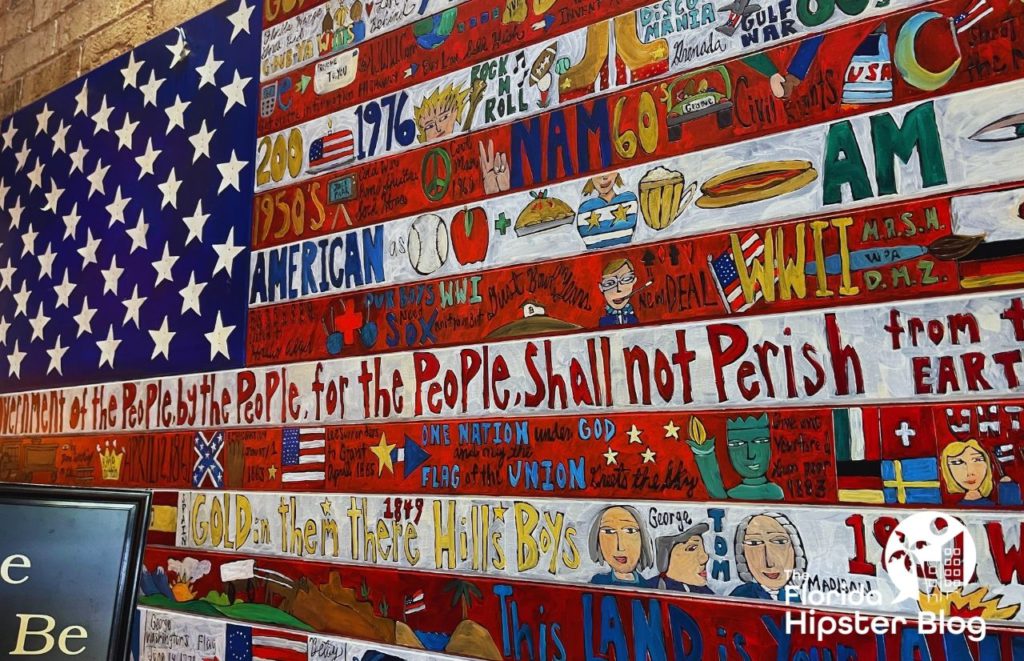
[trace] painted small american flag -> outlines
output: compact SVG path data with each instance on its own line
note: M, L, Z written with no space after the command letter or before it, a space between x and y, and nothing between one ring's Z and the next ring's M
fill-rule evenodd
M344 165L354 159L354 141L352 132L346 129L334 132L313 141L309 151L309 172L319 172Z
M418 590L411 595L406 596L404 600L404 614L408 615L420 612L426 609L424 592L422 590Z
M282 430L281 460L282 466L282 482L295 485L312 486L316 485L323 486L325 479L325 428L299 428L289 427Z
M708 257L712 274L717 284L720 295L730 313L743 312L751 307L763 297L759 283L754 282L754 299L748 302L745 298L733 254L731 249L727 249L717 258ZM764 245L758 233L751 231L742 238L741 243L745 264L749 269L755 259L764 253Z

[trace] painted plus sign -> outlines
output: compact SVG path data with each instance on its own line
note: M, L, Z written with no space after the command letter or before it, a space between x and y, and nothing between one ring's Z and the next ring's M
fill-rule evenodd
M351 310L346 309L341 315L336 316L335 321L337 331L342 333L345 344L354 344L356 339L356 333L363 324L363 316L361 312L355 309Z
M511 225L511 222L504 212L502 212L499 217L495 220L494 227L501 235L505 235L508 227Z
M903 446L908 447L910 446L912 437L916 436L916 431L905 421L901 421L900 426L895 433L900 439Z

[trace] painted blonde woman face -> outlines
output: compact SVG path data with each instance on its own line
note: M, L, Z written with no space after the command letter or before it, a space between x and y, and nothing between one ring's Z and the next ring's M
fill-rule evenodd
M955 482L966 491L975 491L980 489L989 471L988 464L984 455L976 449L968 447L958 455L952 456L946 459L948 469Z

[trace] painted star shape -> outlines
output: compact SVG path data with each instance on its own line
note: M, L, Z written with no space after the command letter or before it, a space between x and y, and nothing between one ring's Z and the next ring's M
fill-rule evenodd
M106 166L102 165L102 159L98 159L92 173L86 177L90 184L89 199L98 191L101 195L105 195L105 185L104 180L111 166Z
M386 436L383 432L379 442L376 446L370 446L369 449L378 458L378 476L379 478L382 474L385 467L393 474L394 470L391 453L396 446L388 443Z
M28 319L27 310L27 305L31 295L27 288L27 283L23 281L20 292L14 294L13 297L16 302L15 320L18 316L24 316Z
M63 195L64 189L57 186L56 181L51 178L50 191L45 194L45 196L47 203L43 210L48 212L57 213L57 206L62 195Z
M38 236L39 232L30 227L22 236L23 247L23 251L21 255L23 257L28 254L35 255L35 242Z
M53 154L62 153L66 153L66 145L67 135L71 127L64 123L63 119L61 119L58 127L52 139L54 144L54 149Z
M100 107L95 114L92 115L92 119L96 126L93 134L96 135L103 131L109 132L109 120L114 108L108 106L105 94L101 99Z
M234 105L246 106L245 95L244 91L246 86L252 79L251 77L241 78L235 69L232 82L222 87L221 90L226 96L226 102L224 112L225 116Z
M151 71L149 81L144 85L140 86L140 90L143 94L143 107L149 105L158 106L157 97L158 91L166 79L157 79L155 71Z
M49 130L48 126L51 118L54 114L53 111L48 108L48 103L44 103L44 106L36 116L37 127L35 135L46 134Z
M81 219L81 215L78 214L78 206L76 201L70 213L62 217L66 227L64 237L65 240L69 238L74 239L78 224Z
M628 211L625 205L620 203L616 209L612 213L614 219L612 224L619 222L625 222L628 215Z
M188 285L182 288L179 293L182 298L181 313L183 316L186 311L191 310L201 317L202 316L200 300L200 297L207 284L206 282L197 283L195 279L195 274L191 273Z
M169 360L169 345L176 332L168 330L168 317L165 316L161 325L157 330L152 330L148 331L154 343L154 349L151 356L151 360L160 355Z
M668 424L663 426L665 433L665 438L672 438L679 441L679 435L678 433L680 428L676 425L671 419Z
M234 243L234 228L232 227L224 243L211 246L217 254L218 258L212 273L214 276L222 269L230 276L232 271L234 259L245 250L244 246L236 246Z
M50 358L47 374L55 370L60 375L62 375L62 361L64 354L68 351L69 347L62 346L59 334L52 349L46 349L46 352Z
M160 190L163 196L161 204L161 210L169 205L173 208L177 209L177 194L182 182L177 179L175 169L172 167L164 183L158 184L157 188Z
M70 281L69 272L67 268L65 271L63 282L53 288L57 295L56 308L64 307L70 309L70 298L77 285Z
M649 447L647 447L646 451L640 454L642 455L644 464L649 463L656 463L655 459L656 453Z
M126 113L123 124L120 129L113 131L118 138L119 149L126 149L131 151L134 134L140 122L131 122L130 113Z
M82 114L88 117L88 80L86 80L81 89L75 97L76 106L73 117Z
M232 150L230 159L227 163L218 164L217 167L221 174L222 180L217 193L223 192L228 187L234 188L236 191L240 191L240 174L244 168L248 165L247 161L237 159L234 149Z
M134 88L138 88L138 76L144 63L136 61L134 55L134 50L129 55L129 59L127 65L120 72L124 80L123 89Z
M634 423L626 434L629 436L629 443L632 444L634 443L639 444L643 441L641 441L642 430L638 429Z
M17 269L11 265L11 258L8 258L7 266L0 269L0 291L11 290L13 281L13 277Z
M156 269L157 275L154 287L164 281L173 282L172 270L179 257L171 255L169 251L169 246L165 244L163 254L160 260L153 262L153 267Z
M40 280L43 276L52 278L52 270L57 253L53 253L52 246L48 245L45 252L37 256L40 266Z
M114 200L109 204L105 208L110 217L109 227L113 227L115 223L125 224L125 218L124 216L127 205L131 202L132 198L124 198L119 185L115 192Z
M181 218L188 229L188 234L185 240L185 246L189 245L194 240L198 240L201 245L203 242L203 231L206 223L211 214L203 214L202 199L199 199L194 215Z
M149 226L144 217L144 213L140 211L138 220L134 228L125 230L130 239L131 238L132 244L128 255L132 254L138 249L148 249L147 238L147 233Z
M166 48L171 52L171 62L170 67L174 68L180 63L184 61L189 54L189 48L186 41L183 29L177 27L178 39L174 44L167 45Z
M13 149L14 145L14 140L18 132L16 127L15 127L13 118L8 122L6 130L2 134L3 147L0 151L5 151L9 148Z
M20 173L24 168L27 162L27 160L31 152L28 146L28 140L25 140L22 145L21 149L17 152L15 156L17 164L17 172Z
M96 253L101 243L102 239L94 238L90 228L87 228L87 239L85 245L77 250L83 259L83 268L91 263L93 264L98 263Z
M272 481L273 480L276 479L276 475L278 470L276 466L272 464L267 470L268 475Z
M243 32L250 34L250 18L255 8L248 5L245 0L240 0L238 8L236 11L227 17L232 26L232 33L228 43L233 43L234 39Z
M7 346L7 334L11 325L4 317L0 317L0 344Z
M103 293L107 293L108 291L116 296L119 280L125 269L117 265L115 254L111 261L111 265L106 269L101 269L102 276L104 281L104 286Z
M216 60L213 46L211 46L206 60L204 64L196 69L200 76L200 81L198 85L198 89L202 89L206 84L217 86L215 78L216 73L224 61Z
M184 115L185 111L192 103L187 101L182 101L180 95L176 95L175 99L175 103L165 109L165 113L168 118L168 126L166 132L169 135L175 127L185 128L185 120Z
M71 161L71 174L77 171L84 173L84 160L89 151L80 140L78 144L78 148L69 154Z
M78 326L78 332L76 338L85 333L92 334L91 324L92 320L95 315L97 310L88 306L88 298L86 295L83 299L81 311L76 315L73 318Z
M8 355L9 369L9 376L21 379L20 378L20 371L22 362L27 354L24 352L19 350L19 342L15 341L14 350Z
M96 341L96 343L101 353L98 366L101 367L106 363L113 369L116 351L121 342L121 340L115 338L114 334L113 325L108 328L107 337L103 340Z
M140 328L140 323L139 316L141 307L146 301L148 297L142 297L138 296L138 285L135 285L131 298L123 300L122 303L126 308L126 314L122 325L126 326L129 321L133 321L137 328Z
M194 152L193 157L193 163L197 162L201 155L210 158L210 143L217 129L211 131L207 129L206 121L204 119L198 132L189 138L189 142L192 144Z
M148 174L155 175L155 161L163 151L154 149L151 137L147 143L145 153L135 158L135 159L141 170L140 178Z
M37 316L29 319L29 323L33 330L31 341L39 340L43 340L45 334L44 329L51 319L43 313L43 305L41 301L37 309Z
M332 502L326 496L323 502L319 503L324 516L330 516L332 511Z
M203 334L210 345L210 359L211 361L218 355L222 354L225 358L230 359L228 344L228 339L230 335L237 326L231 325L224 325L222 322L221 312L218 312L213 330Z
M27 177L30 182L30 192L42 187L42 178L45 167L38 156L37 156L34 168L28 173Z
M10 216L10 228L15 229L20 227L21 217L25 209L22 205L20 196L15 197L15 205L7 210Z
M617 463L617 457L619 454L619 452L613 450L609 447L606 453L602 455L606 460L606 465L612 465Z
M0 176L0 210L3 210L6 206L6 199L11 187L5 183L5 180Z

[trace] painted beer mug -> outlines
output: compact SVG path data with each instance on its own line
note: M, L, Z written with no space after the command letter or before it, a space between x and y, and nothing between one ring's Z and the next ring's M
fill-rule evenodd
M647 225L656 230L664 229L673 223L686 209L694 198L697 188L696 181L686 185L684 175L680 172L662 167L658 167L646 173L639 183L639 201L641 213Z

